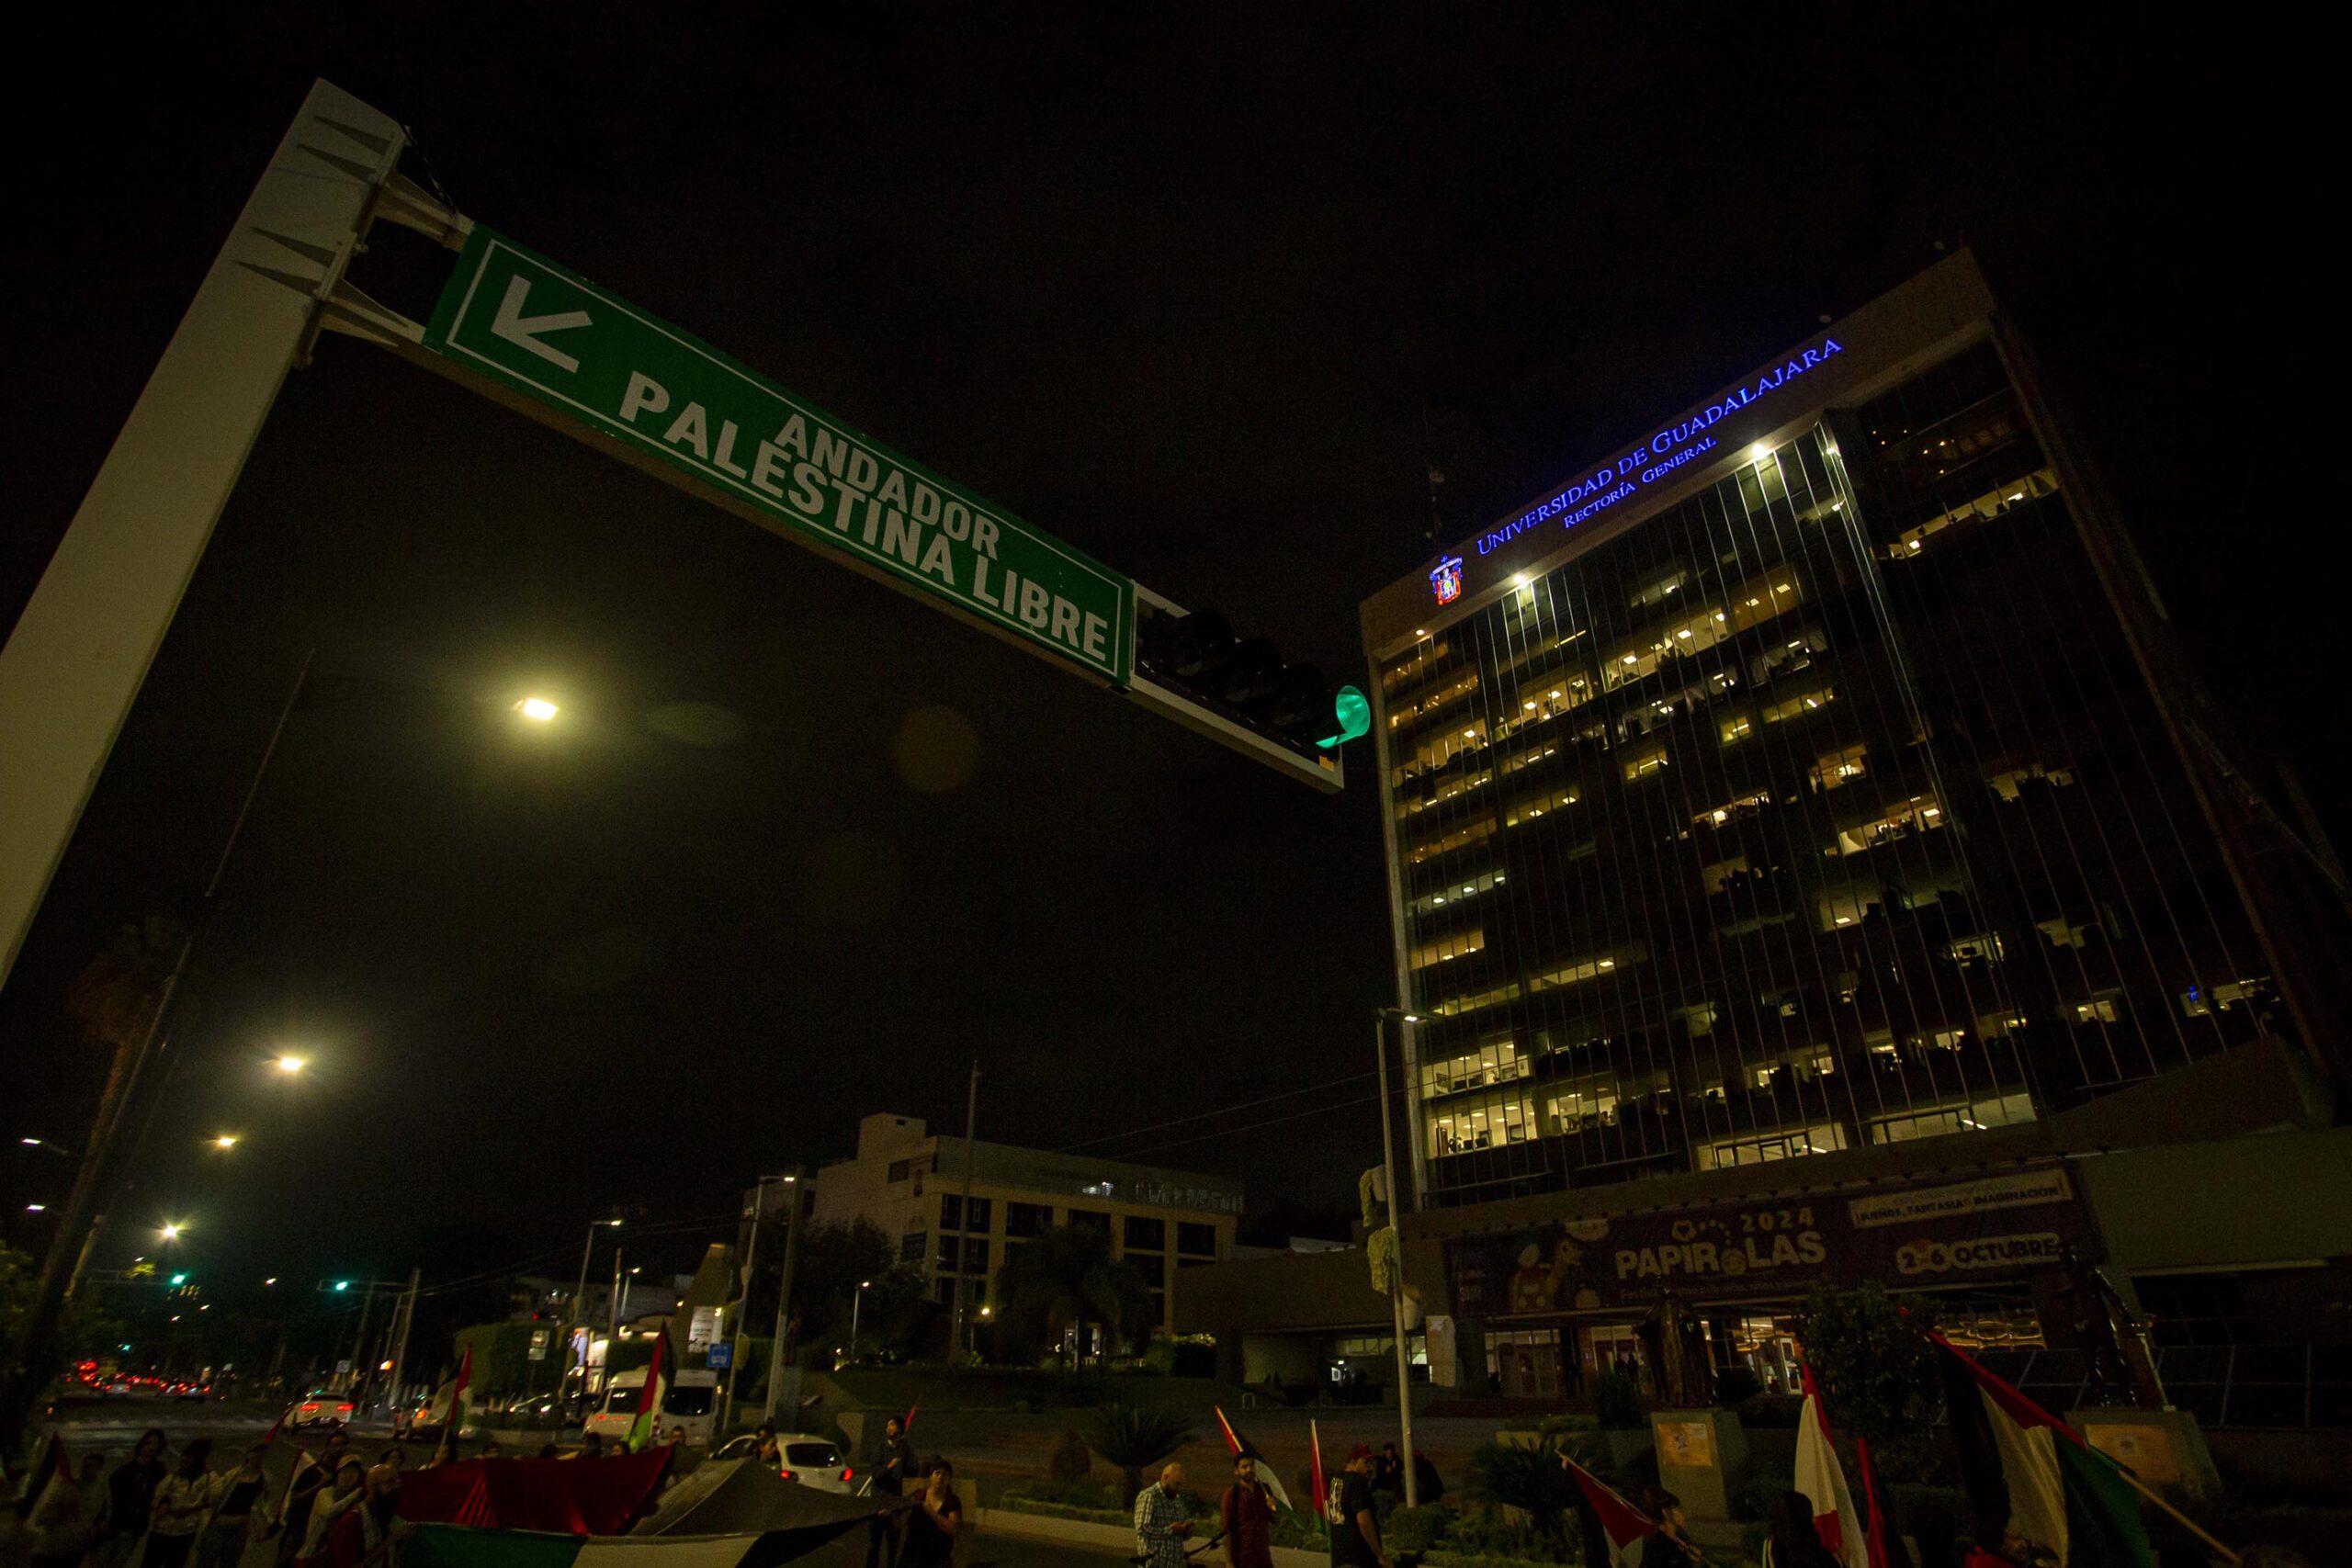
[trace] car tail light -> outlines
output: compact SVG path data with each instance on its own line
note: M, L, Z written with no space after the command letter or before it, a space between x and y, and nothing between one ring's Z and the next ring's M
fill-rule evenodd
M787 1469L779 1471L780 1479L796 1482L798 1478L796 1472Z
M849 1467L844 1467L841 1472L840 1479L846 1483L853 1479L853 1470Z

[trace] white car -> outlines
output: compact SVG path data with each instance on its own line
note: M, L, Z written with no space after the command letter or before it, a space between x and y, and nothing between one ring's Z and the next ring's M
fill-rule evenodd
M283 1417L285 1426L295 1430L317 1427L344 1427L352 1421L356 1410L351 1398L322 1390L316 1390L288 1406Z
M782 1461L778 1472L781 1478L823 1491L844 1494L856 1492L858 1484L854 1471L831 1439L816 1434L781 1434L776 1437ZM729 1440L712 1458L723 1460L751 1458L754 1451L757 1438L747 1435Z

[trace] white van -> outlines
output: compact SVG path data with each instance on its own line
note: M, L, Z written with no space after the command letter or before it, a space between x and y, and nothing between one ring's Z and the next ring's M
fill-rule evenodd
M673 1373L653 1439L656 1444L665 1442L671 1428L684 1427L687 1444L706 1448L713 1431L719 1374L706 1369L686 1369ZM582 1429L600 1436L608 1443L625 1439L639 1414L646 1375L644 1368L616 1373L599 1408L589 1415Z

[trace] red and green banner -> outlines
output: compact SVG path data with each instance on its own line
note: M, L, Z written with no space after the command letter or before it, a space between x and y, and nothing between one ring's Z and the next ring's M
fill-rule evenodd
M671 1382L666 1328L656 1330L638 1409L625 1441L629 1451L641 1451L661 1440L660 1420Z
M1976 1518L2006 1521L2006 1529L2045 1550L2064 1568L2151 1568L2153 1555L2134 1489L2113 1461L2091 1447L2071 1428L1938 1335L1932 1335L1965 1492Z

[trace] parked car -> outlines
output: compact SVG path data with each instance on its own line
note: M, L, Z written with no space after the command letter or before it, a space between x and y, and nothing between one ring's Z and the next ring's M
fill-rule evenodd
M856 1491L855 1472L831 1440L818 1434L779 1434L779 1476L819 1490L845 1494ZM752 1456L757 1438L747 1434L729 1440L716 1452L714 1459L741 1459Z
M316 1390L289 1405L282 1418L285 1426L294 1429L321 1427L342 1427L351 1422L356 1407L350 1398L322 1389Z
M707 1444L711 1435L718 1374L707 1370L690 1369L678 1371L666 1393L658 1425L662 1438L673 1427L684 1427L689 1444ZM645 1374L643 1369L616 1372L600 1405L586 1416L582 1433L598 1434L608 1441L625 1438L638 1417L644 1391Z

